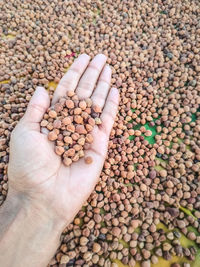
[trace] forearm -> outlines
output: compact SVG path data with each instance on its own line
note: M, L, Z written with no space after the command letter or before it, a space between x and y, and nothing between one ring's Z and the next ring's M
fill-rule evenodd
M35 207L32 207L30 203L17 196L9 196L3 205L0 209L0 266L9 267L22 267L27 266L32 267L46 267L54 254L59 244L60 235L63 229L63 225L59 223L49 216L42 212L39 215Z

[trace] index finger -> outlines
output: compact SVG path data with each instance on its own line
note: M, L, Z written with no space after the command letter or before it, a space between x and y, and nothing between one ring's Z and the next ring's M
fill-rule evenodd
M52 101L52 105L53 105L58 101L60 97L62 97L66 95L67 91L74 91L76 88L80 79L88 65L90 60L90 57L86 54L81 54L74 62L66 73L60 81L54 93Z

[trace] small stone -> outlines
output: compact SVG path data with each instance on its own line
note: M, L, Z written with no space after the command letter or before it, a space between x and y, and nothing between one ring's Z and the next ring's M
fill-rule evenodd
M175 237L179 239L181 236L180 232L176 231L173 232L173 233Z

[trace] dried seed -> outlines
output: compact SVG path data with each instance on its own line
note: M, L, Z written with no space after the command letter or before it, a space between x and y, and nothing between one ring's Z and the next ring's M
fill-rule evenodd
M51 141L55 141L57 138L57 133L56 135L55 131L52 131L48 133L48 139Z
M86 102L83 100L79 102L79 107L82 109L80 110L85 110L87 106Z
M64 165L69 166L73 163L72 162L71 158L64 157L63 160Z
M55 149L55 153L60 156L63 154L65 150L64 149L62 146L56 146Z
M53 119L57 117L57 112L54 110L50 110L48 114L50 118L54 118Z
M91 164L93 162L93 158L90 156L86 156L88 157L84 157L86 158L84 159L86 164Z
M66 107L69 109L73 109L74 107L74 102L72 100L68 99L67 98L65 105L66 103Z

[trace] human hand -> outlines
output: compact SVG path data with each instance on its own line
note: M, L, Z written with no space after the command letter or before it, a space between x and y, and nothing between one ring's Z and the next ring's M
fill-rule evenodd
M9 188L8 198L13 195L19 195L23 203L30 204L36 215L40 214L51 218L56 221L62 222L63 227L72 221L75 216L89 196L98 180L106 155L110 132L116 115L119 95L117 89L113 88L109 91L111 76L111 68L106 64L106 56L99 54L91 61L88 55L84 54L78 57L64 76L58 85L53 97L52 105L56 103L60 97L64 96L68 90L75 90L80 99L91 97L94 104L98 104L103 110L101 116L102 124L94 128L93 133L94 141L89 150L86 151L86 156L90 155L93 159L93 164L85 164L83 158L73 164L69 167L64 166L59 156L54 153L54 144L48 140L47 134L40 131L40 123L46 110L50 104L50 100L48 94L44 88L38 87L28 106L25 114L12 133L10 145L10 156L8 168Z

